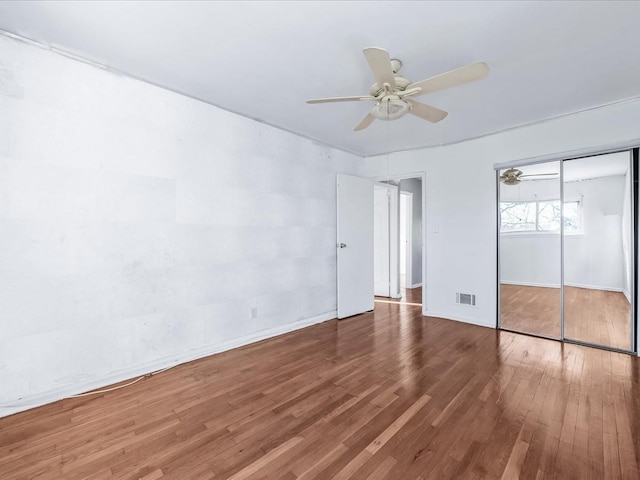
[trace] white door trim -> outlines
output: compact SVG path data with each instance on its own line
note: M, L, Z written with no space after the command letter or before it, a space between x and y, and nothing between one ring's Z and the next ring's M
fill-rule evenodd
M413 241L413 193L411 192L400 191L400 195L405 197L406 201L405 220L405 236L406 240L405 251L405 285L401 286L404 288L412 288L413 280L412 270L413 258L413 249L412 245Z

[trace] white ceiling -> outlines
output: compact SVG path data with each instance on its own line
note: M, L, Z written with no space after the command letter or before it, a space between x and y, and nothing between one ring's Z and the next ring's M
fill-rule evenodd
M625 175L630 165L630 152L620 152L618 153L590 157L568 161L563 163L563 177L565 182L577 181L589 179L620 175Z
M634 97L640 96L640 58L636 50L640 42L640 2L516 2L369 2L365 1L279 2L132 2L64 2L0 1L0 29L38 41L221 107L363 156L455 142ZM404 63L401 73L414 82L477 61L486 61L492 69L488 79L421 97L421 101L449 111L449 116L439 124L431 124L410 115L392 122L376 122L364 132L352 131L371 106L364 102L307 105L306 98L365 94L374 80L361 51L368 46L383 47Z

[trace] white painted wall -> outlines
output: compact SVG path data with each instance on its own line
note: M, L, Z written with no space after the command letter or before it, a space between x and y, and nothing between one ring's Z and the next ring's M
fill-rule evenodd
M501 279L502 283L521 285L547 287L559 287L561 282L561 244L560 233L556 234L545 234L539 235L535 234L501 235L500 255Z
M426 270L427 298L423 313L494 327L496 320L496 261L497 241L495 163L518 160L629 141L639 138L637 127L640 122L640 101L635 100L566 116L550 121L448 146L394 153L389 156L387 169L387 155L367 158L359 170L361 175L373 177L400 175L418 171L426 171L426 224L425 229L427 249ZM476 293L478 304L475 308L455 305L455 295L457 291Z
M48 51L0 36L0 86L0 396L0 404L20 405L16 408L0 408L0 416L40 403L288 330L336 316L336 172L353 172L359 158L194 100L60 56ZM258 307L258 317L250 319L251 307Z
M422 221L422 192L421 179L404 179L400 181L400 190L412 193L413 204L412 217L412 249L411 253L412 271L412 275L411 284L416 286L422 283L422 236L423 232Z
M624 270L626 261L623 251L621 222L624 203L625 177L620 175L564 183L564 198L569 201L579 200L582 204L583 232L577 235L565 234L565 259L564 266L565 284L579 287L618 291L624 291ZM526 285L559 287L560 283L560 234L501 234L501 280L505 283ZM559 179L520 182L517 186L500 185L502 201L523 201L539 199L557 199L561 196ZM578 165L565 161L565 171Z
M583 221L584 235L565 235L565 283L568 285L617 291L624 291L624 276L625 260L622 237L622 218L625 188L625 175L564 183L565 198L569 200L583 197Z

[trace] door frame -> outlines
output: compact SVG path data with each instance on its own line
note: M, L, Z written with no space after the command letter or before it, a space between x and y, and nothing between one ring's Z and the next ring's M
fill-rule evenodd
M427 223L427 200L426 171L416 171L418 172L405 173L401 174L371 177L372 181L397 181L416 178L421 180L422 232L421 236L422 266L422 315L427 317L427 305L428 301L427 290L427 243L426 239Z
M413 258L413 193L400 190L400 205L402 205L402 198L405 197L406 210L405 211L405 232L404 232L406 241L405 250L405 281L404 288L412 288L413 286L412 268Z

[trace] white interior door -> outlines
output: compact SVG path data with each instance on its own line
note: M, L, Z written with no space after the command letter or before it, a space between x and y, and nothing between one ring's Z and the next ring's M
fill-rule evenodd
M374 309L373 239L374 235L373 220L373 207L374 203L373 182L368 179L342 174L337 174L337 312L338 318L344 318Z
M400 252L399 247L399 190L398 186L380 182L374 184L374 295L395 298L400 298L399 283L400 276L399 267Z

